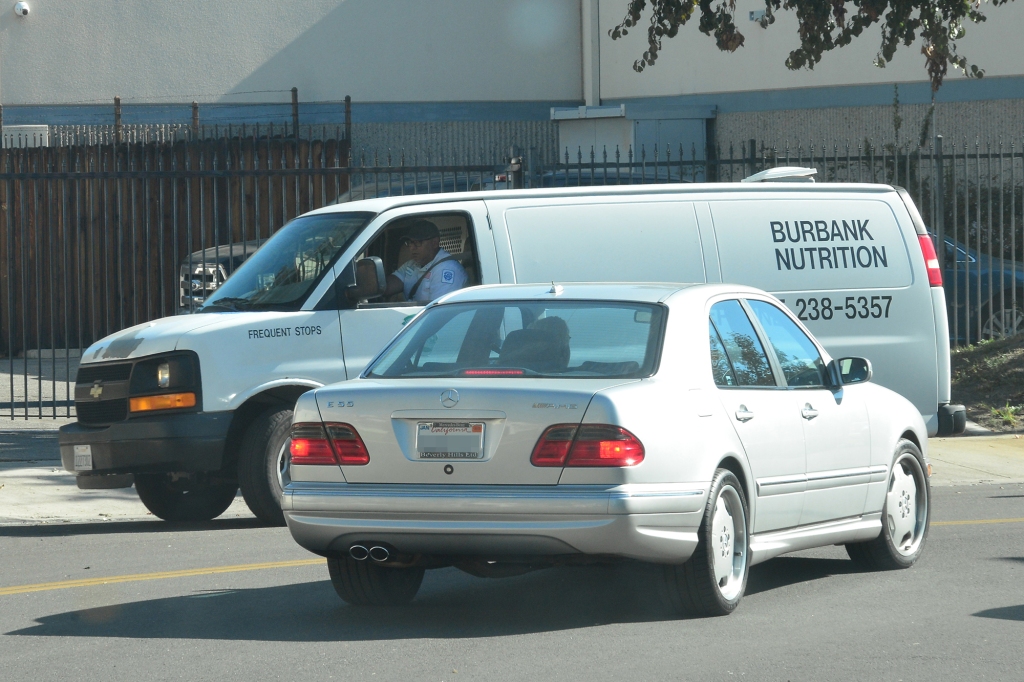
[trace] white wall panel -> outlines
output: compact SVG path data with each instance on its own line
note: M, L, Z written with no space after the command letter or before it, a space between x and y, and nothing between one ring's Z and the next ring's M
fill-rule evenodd
M25 18L16 17L8 4L0 8L0 100L4 104L52 104L109 102L117 94L126 102L249 102L288 101L288 92L251 92L298 88L302 101L337 101L350 94L356 102L581 100L580 0L521 0L503 3L474 0L313 0L31 0L31 14Z

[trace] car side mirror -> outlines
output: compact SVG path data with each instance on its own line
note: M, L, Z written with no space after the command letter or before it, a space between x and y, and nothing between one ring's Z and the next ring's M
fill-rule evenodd
M873 374L871 363L868 359L857 357L847 357L834 361L838 366L843 385L869 382L872 378Z
M375 256L372 256L355 261L355 284L348 287L346 293L349 300L358 300L378 297L383 295L386 290L386 276L382 260Z

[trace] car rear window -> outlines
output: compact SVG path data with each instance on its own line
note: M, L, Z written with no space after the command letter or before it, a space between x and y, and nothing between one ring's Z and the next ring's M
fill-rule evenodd
M368 369L365 376L396 378L438 377L612 377L633 378L653 375L659 357L665 313L663 306L638 303L588 301L503 301L448 304L427 310L403 331Z

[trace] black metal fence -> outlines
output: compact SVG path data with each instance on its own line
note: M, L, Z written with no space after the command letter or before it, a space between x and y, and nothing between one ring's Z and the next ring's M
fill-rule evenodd
M547 159L530 150L495 151L490 159L408 158L400 151L369 152L351 149L344 127L257 127L219 129L220 136L125 135L80 145L69 135L60 147L0 150L0 417L20 418L73 416L73 380L81 351L99 338L134 324L190 310L231 273L217 254L226 249L236 265L292 217L334 202L391 195L515 188L692 182L733 182L773 166L816 167L818 182L876 182L901 185L909 189L936 237L949 304L951 337L956 344L1024 332L1024 238L1022 231L1024 156L1018 144L935 144L925 148L827 144L775 148L751 141L739 148L699 150L677 146L632 150L565 150L558 159Z

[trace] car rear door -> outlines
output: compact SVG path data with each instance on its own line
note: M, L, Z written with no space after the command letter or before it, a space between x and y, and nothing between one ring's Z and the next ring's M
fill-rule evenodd
M755 491L753 533L762 532L795 526L800 522L805 488L805 457L804 434L798 406L791 392L782 387L773 370L767 354L745 310L737 299L728 299L714 304L710 309L709 332L713 372L720 399L744 448L755 483Z

